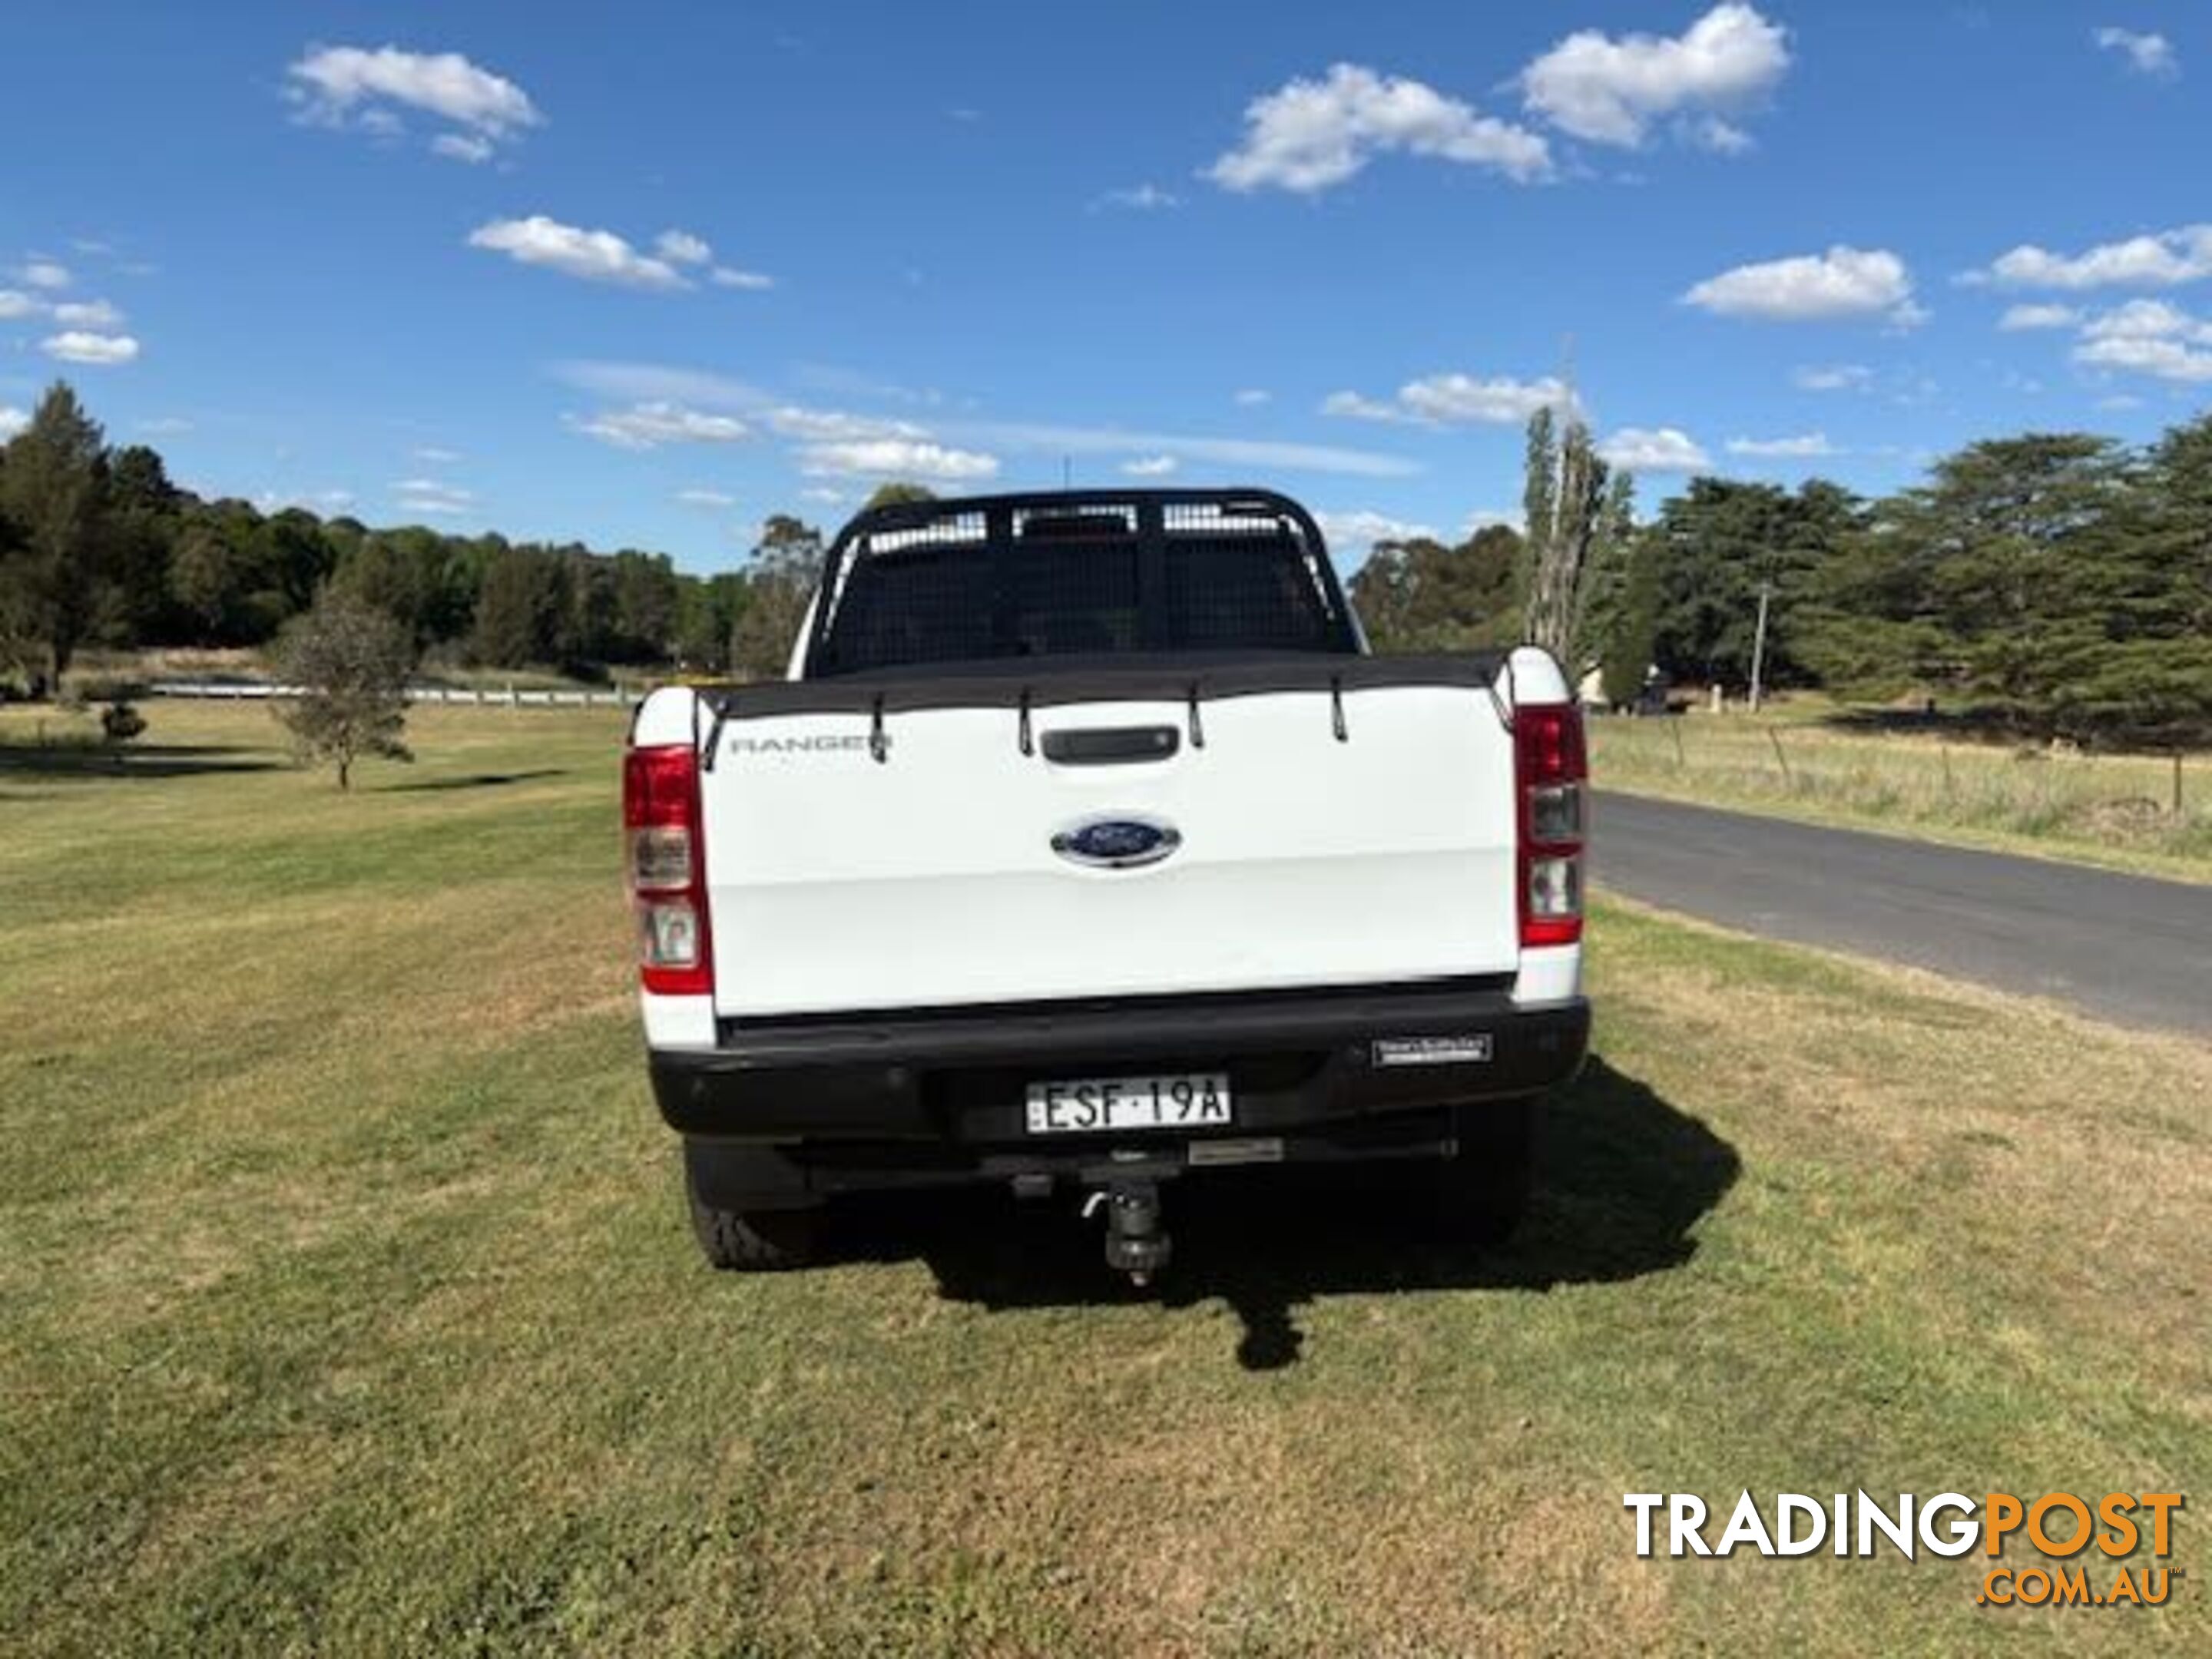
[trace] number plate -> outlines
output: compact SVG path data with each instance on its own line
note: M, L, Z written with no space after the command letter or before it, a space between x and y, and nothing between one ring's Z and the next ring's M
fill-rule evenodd
M1033 1135L1228 1125L1234 1121L1227 1075L1207 1073L1035 1082L1027 1086L1026 1127Z

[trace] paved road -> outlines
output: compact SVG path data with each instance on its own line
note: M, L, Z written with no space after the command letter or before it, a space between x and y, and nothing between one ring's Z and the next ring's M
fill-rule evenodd
M1766 937L1855 951L1977 981L2001 989L2055 997L2120 1023L2212 1036L2212 888L1609 793L1596 799L1592 871L1598 884L1631 897Z

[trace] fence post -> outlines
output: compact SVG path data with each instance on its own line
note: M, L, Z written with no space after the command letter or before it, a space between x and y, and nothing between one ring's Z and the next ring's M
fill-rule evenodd
M2172 815L2177 821L2182 817L2184 807L2183 753L2178 747L2172 756Z
M1939 750L1945 786L1945 797L1948 803L1954 799L1954 787L1952 769L1948 756L1948 744L1939 744Z
M1770 725L1767 728L1767 732L1784 776L1786 786L1794 790L1794 779L1777 728Z
M1665 716L1672 735L1677 756L1678 770L1686 766L1681 726L1686 715Z

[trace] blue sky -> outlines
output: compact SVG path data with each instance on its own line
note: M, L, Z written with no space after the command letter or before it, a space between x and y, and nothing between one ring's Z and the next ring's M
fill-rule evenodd
M192 488L364 518L665 550L694 571L730 568L769 511L835 524L886 472L955 489L1151 480L1275 483L1327 514L1347 564L1375 532L1512 514L1526 410L1572 392L1650 506L1692 466L1789 482L1812 471L1881 491L1963 441L2034 427L2149 435L2212 396L2211 16L2183 3L1392 5L676 5L635 0L578 28L541 5L80 4L12 15L0 89L19 139L0 194L0 424L18 419L57 372L74 380L115 440L155 442Z

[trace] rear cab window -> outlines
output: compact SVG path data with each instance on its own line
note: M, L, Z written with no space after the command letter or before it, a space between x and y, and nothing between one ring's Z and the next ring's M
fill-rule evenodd
M898 668L1054 658L1098 658L1172 652L1357 652L1358 640L1318 532L1299 510L1271 496L1249 501L1116 497L1036 507L1012 501L916 505L857 520L831 552L806 665L808 678Z

